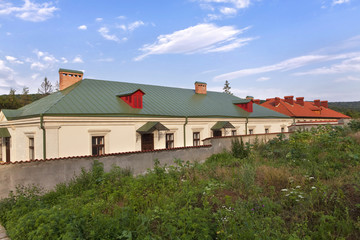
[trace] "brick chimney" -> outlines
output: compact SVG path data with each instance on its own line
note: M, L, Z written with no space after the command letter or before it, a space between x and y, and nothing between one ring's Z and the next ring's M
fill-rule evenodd
M327 108L328 108L328 101L321 101L321 106Z
M207 94L207 83L203 82L195 82L195 93L200 94Z
M63 69L60 68L59 71L59 85L60 91L82 80L83 76L83 72L75 70Z
M296 99L296 103L302 106L304 106L304 97L297 97Z
M254 99L253 102L257 104L260 104L260 99Z
M314 100L314 105L318 107L322 106L321 105L320 100L318 99L316 100Z
M280 104L280 98L279 97L275 97L275 103L274 101L275 105L276 106Z
M285 102L290 103L288 104L293 105L294 103L293 97L295 96L284 96Z

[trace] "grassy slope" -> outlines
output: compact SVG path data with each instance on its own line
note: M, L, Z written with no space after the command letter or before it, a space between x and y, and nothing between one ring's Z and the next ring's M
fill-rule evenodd
M212 156L203 164L189 164L179 161L177 167L167 167L157 166L154 170L143 176L134 177L126 170L115 168L109 173L104 173L101 163L95 162L91 172L86 172L68 185L59 185L55 191L42 195L35 189L19 189L18 193L0 202L0 221L6 227L11 239L180 239L356 239L360 234L360 164L360 135L339 129L335 131L325 128L312 132L296 133L288 140L276 139L265 145L256 143L251 151L240 144L234 144L232 153L226 152Z

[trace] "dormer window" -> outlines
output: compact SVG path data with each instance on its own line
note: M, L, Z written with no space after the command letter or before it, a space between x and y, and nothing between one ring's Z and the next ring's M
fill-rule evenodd
M143 107L143 103L142 99L145 94L141 89L138 89L134 91L130 91L118 94L117 96L119 97L129 105L133 108L137 108L142 109Z
M242 99L238 100L232 101L234 102L232 103L244 110L251 113L252 111L253 113L253 101L250 99Z

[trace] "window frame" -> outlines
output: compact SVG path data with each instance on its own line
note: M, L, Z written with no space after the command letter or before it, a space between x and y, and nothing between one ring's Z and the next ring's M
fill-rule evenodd
M165 138L165 145L166 149L169 149L174 148L174 133L166 133ZM167 138L170 137L170 139Z
M105 153L105 136L103 135L99 136L100 135L96 136L91 136L91 152L93 156L102 155L106 154ZM100 144L98 141L100 139L102 140ZM94 149L96 149L96 151L94 154ZM99 148L101 148L101 151L99 151ZM95 144L94 142L95 139Z
M28 144L29 148L29 160L31 160L35 159L35 141L34 137L30 137L28 138L29 146Z
M200 132L193 132L193 146L200 146Z

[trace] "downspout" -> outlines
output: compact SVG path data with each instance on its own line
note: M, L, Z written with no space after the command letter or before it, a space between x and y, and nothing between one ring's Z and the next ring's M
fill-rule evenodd
M43 158L45 161L46 157L46 131L44 125L43 114L40 114L40 127L43 131Z
M248 117L246 117L245 128L245 135L248 135Z
M185 117L185 122L183 126L184 138L184 147L186 147L186 126L188 123L188 117Z

